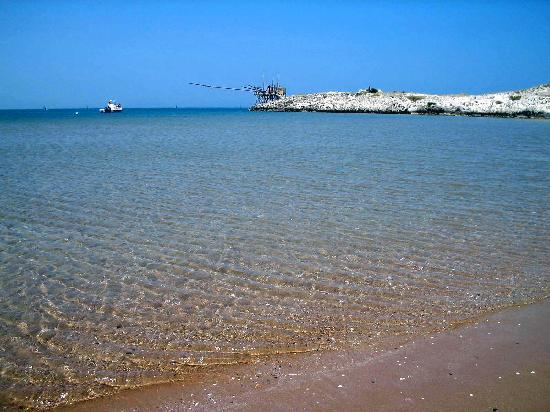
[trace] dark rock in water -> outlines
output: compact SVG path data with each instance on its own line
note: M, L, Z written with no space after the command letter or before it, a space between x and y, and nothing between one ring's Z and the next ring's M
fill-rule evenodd
M426 107L417 110L416 113L423 114L441 114L445 112L444 108L438 107L435 103L431 102L428 102Z

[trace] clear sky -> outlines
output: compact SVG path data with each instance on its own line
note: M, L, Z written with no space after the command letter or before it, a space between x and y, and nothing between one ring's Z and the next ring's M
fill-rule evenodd
M473 93L523 88L550 82L550 1L379 1L170 1L0 1L0 108L81 107L100 107L109 98L117 98L127 107L245 107L254 102L253 96L246 93L217 91L189 86L189 81L236 86L278 79L293 93L337 90L351 91L372 86L383 89L443 93Z

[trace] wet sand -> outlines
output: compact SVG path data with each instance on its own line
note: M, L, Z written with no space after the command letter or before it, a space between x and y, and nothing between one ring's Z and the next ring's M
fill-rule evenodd
M550 408L550 303L547 299L542 303L510 308L454 330L422 337L406 343L404 338L397 338L392 342L387 341L376 348L284 356L261 360L254 364L237 366L198 375L194 382L172 383L125 391L110 397L80 403L58 411L203 410L270 410L275 411L298 410L388 410L433 410L542 411Z

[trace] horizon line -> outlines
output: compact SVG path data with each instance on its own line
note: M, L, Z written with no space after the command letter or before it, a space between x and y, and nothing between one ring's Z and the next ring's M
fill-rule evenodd
M135 110L136 109L170 109L175 110L198 109L237 109L235 110L244 109L248 109L250 106L187 106L177 106L179 107L171 106L163 106L141 107L133 107L124 107L124 110L129 109ZM102 108L102 106L94 107L54 107L50 108L46 106L47 110L44 110L44 108L38 108L34 107L32 108L0 108L0 111L29 110L47 111L54 110L98 110Z

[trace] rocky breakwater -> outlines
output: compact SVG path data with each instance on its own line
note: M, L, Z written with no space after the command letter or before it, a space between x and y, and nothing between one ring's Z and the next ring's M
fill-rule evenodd
M435 114L481 116L517 117L550 118L550 83L522 90L476 95L455 94L451 95L439 95L404 92L384 92L374 89L359 90L358 92L333 92L291 95L278 100L252 106L251 111L286 111L290 112L299 111L336 112L405 114Z

